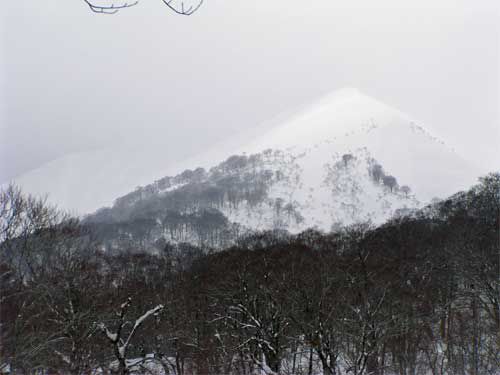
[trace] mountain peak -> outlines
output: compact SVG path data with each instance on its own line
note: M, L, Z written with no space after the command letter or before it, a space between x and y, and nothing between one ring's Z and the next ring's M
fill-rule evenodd
M347 99L352 98L358 96L365 96L358 88L350 87L345 87L340 89L334 90L324 95L317 100L316 99L316 103L320 101L335 101Z
M400 125L413 123L410 118L396 109L366 95L356 88L344 88L325 95L279 123L270 130L247 145L245 151L255 152L267 148L284 148L321 143L326 140L334 140L349 134L367 130L374 127L396 124Z
M80 213L88 213L110 203L119 196L131 191L135 186L147 184L168 174L178 174L184 169L209 168L231 155L256 154L268 149L282 150L297 158L306 155L302 166L307 172L305 178L322 185L324 166L341 155L355 153L363 148L389 171L410 186L423 202L437 196L446 196L473 183L478 174L468 164L445 145L408 116L398 110L371 97L354 88L344 88L332 92L305 106L291 116L283 117L251 139L246 138L237 144L225 144L179 163L166 164L167 157L161 153L164 148L159 148L158 154L152 155L149 150L139 150L135 153L115 151L103 152L91 152L70 156L57 160L15 180L27 191L36 194L50 194L48 199L66 209L73 209Z

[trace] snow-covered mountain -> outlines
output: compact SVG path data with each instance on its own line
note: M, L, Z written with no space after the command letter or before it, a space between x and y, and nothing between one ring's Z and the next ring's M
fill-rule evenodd
M371 155L389 171L405 184L410 186L419 199L426 201L434 197L445 197L459 190L467 188L474 182L480 172L470 163L454 151L453 147L436 137L424 127L403 113L361 93L355 89L343 89L323 98L244 147L242 151L253 152L268 148L279 149L287 149L297 153L309 150L310 158L319 163L326 161L333 151L340 155L365 147ZM315 162L311 159L312 164L304 167L312 173Z
M218 236L234 223L240 228L264 229L283 228L295 232L311 227L327 230L336 225L368 220L382 222L399 210L416 208L436 197L444 197L472 185L479 172L447 145L406 115L353 89L343 89L325 97L275 124L272 128L249 141L220 147L174 165L163 162L161 156L154 155L148 164L148 152L124 157L107 152L73 155L53 162L16 180L29 192L50 193L50 197L62 207L85 213L109 204L118 197L112 209L101 210L93 219L108 222L153 219L156 235L181 240L199 236L199 230L184 230L197 216L198 223L205 217L215 223L219 219L225 222ZM177 212L177 219L165 217L173 211ZM159 176L174 175L160 178L153 183L153 175ZM177 234L178 225L184 229ZM144 186L131 192L139 184Z

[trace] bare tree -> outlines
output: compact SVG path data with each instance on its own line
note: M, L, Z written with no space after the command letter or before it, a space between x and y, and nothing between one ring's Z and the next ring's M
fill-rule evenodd
M124 375L130 374L132 368L135 368L144 364L149 359L145 356L133 361L127 359L127 352L131 343L138 330L149 317L156 316L163 310L164 306L160 304L146 312L132 323L126 319L127 312L132 303L132 299L129 297L125 302L120 305L120 309L117 313L118 319L116 330L112 332L105 323L101 322L98 326L113 347L113 352L118 362L118 373ZM132 328L125 334L125 330L128 325L132 325Z
M411 189L409 186L405 185L404 185L399 189L405 194L405 197L408 197L409 193L410 195Z
M386 175L388 176L384 176L382 180L384 185L390 188L391 193L396 186L397 188L397 181L395 177L390 175Z
M370 170L371 175L374 181L378 183L385 175L385 173L382 166L381 165L376 163L376 164L373 165Z
M0 345L2 356L12 366L13 370L20 369L30 371L35 367L46 368L53 365L70 368L71 373L78 374L86 361L87 339L91 333L84 321L92 311L90 300L83 301L83 293L93 282L89 281L90 273L80 272L90 265L89 261L92 257L88 240L77 220L71 220L69 216L48 205L44 199L23 194L20 188L14 185L8 185L0 194L0 276L2 283L0 290L0 312L2 319L0 326L0 340L4 346Z
M65 215L54 207L47 204L46 199L29 195L23 194L22 190L15 184L11 184L0 190L0 244L6 244L11 240L15 238L28 236L39 230L53 226L67 219L67 215Z
M342 157L343 163L344 161L344 166L347 167L350 161L352 161L354 158L355 157L351 154L344 154Z

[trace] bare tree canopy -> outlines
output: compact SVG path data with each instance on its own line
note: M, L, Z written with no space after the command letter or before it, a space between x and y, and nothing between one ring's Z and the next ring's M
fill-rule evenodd
M139 0L127 2L128 1L122 1L118 4L112 1L104 0L83 0L93 12L104 14L114 14L123 9L132 7L138 4ZM186 3L182 0L162 0L165 5L178 15L191 15L197 11L202 5L204 0L197 0L189 1Z

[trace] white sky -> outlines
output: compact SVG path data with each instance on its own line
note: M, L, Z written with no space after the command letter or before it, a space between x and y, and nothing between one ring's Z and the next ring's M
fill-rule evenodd
M16 0L6 2L1 9L3 35L0 53L0 182L68 153L125 143L169 148L173 159L180 159L269 119L281 112L292 109L330 91L347 86L354 87L409 114L427 125L439 135L485 168L500 170L499 60L500 2L496 0L320 0L308 1L286 0L206 0L202 10L190 17L175 16L158 0L142 0L138 6L111 16L92 14L81 0Z

